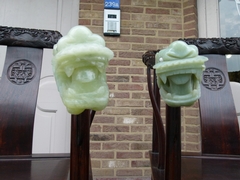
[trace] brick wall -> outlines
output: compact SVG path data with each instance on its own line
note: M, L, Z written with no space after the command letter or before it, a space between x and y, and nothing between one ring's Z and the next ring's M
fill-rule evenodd
M152 118L152 111L146 84L146 68L141 59L142 55L148 50L156 50L167 46L173 41L179 38L197 37L197 13L195 0L121 0L121 37L104 37L107 47L113 50L115 55L114 59L110 61L107 71L107 79L110 91L110 100L108 106L102 111L97 113L91 128L91 158L94 177L102 177L101 180L107 177L123 177L139 177L148 177L140 179L150 179L150 166L148 156L148 152L151 148ZM199 115L196 103L193 107L182 108L182 147L183 151L200 151L199 138ZM80 0L79 24L87 26L94 33L103 35L103 16L104 0ZM161 110L164 118L164 105Z

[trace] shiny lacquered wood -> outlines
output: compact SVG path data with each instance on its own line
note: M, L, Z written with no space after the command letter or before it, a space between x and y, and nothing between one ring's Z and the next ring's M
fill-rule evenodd
M143 55L142 59L147 67L148 85L149 93L153 108L153 137L152 142L154 145L150 154L152 173L152 180L159 180L202 179L240 179L240 162L240 139L239 128L231 90L230 88L227 70L225 54L240 54L239 43L240 38L215 38L209 39L202 38L198 39L180 39L188 44L193 44L197 46L200 55L208 56L209 60L206 63L206 69L203 74L201 85L201 97L199 101L200 109L201 125L202 155L205 156L185 157L180 158L181 150L181 135L180 131L181 127L180 121L181 117L180 111L176 111L176 108L167 106L166 111L166 132L159 131L163 124L159 110L160 107L158 103L161 99L156 88L156 79L153 67L155 63L155 55L159 50L154 51L150 50ZM151 80L152 73L154 74L153 83ZM164 150L166 159L162 158ZM164 143L163 137L167 141Z
M234 157L221 157L199 156L185 156L183 155L181 159L181 175L178 179L185 180L236 180L240 179L240 161ZM163 180L165 171L162 169L157 168L157 164L156 160L158 159L158 155L159 154L150 152L150 159L152 167L152 174L155 175L151 178L154 180Z
M67 180L71 179L69 177L70 161L69 157L64 156L62 157L43 157L43 156L38 158L28 157L30 158L24 157L23 157L19 159L15 156L13 157L7 157L1 158L0 156L0 179L7 180Z

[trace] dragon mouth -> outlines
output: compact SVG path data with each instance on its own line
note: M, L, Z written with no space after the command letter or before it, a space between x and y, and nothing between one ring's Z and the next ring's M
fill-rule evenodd
M106 106L108 102L108 98L109 90L106 81L106 74L104 73L106 68L105 58L103 56L102 59L104 61L99 61L100 56L96 57L91 57L91 61L83 59L79 62L79 58L72 58L70 63L68 58L59 65L57 71L55 75L59 91L62 96L63 103L67 106L68 111L73 114L77 114L84 109L89 109L98 110L102 108L102 106Z
M205 68L204 61L205 63L206 59L199 56L195 58L190 58L178 60L167 61L158 63L154 65L154 69L156 69L158 88L159 86L161 96L168 105L173 107L184 106L191 106L196 100L200 98L201 94L200 89L200 82L202 78L202 73Z
M158 85L160 88L160 93L162 97L168 105L173 106L181 106L184 102L184 105L189 106L193 104L200 96L200 83L202 75L202 68L196 69L192 69L188 68L190 69L183 69L172 71L166 73L162 73L158 74Z
M165 101L167 105L175 107L182 106L189 106L193 104L200 96L200 82L202 78L202 73L205 68L204 62L208 60L208 58L203 56L199 56L197 47L193 45L188 45L182 41L176 41L171 43L168 47L158 52L155 56L155 60L156 64L153 67L156 71L158 87L159 87L161 96L164 101Z

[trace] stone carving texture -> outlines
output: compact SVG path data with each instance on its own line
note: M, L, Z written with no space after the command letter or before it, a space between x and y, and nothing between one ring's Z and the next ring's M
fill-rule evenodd
M232 38L210 38L186 39L178 39L184 41L188 44L192 44L198 47L199 53L200 54L223 54L221 55L230 54L239 54L240 50L240 38L230 37Z
M13 83L18 85L22 85L27 83L31 81L34 78L36 70L35 65L31 62L27 60L23 59L16 61L9 66L7 75L9 80Z
M214 91L222 89L225 85L226 81L226 79L223 72L220 70L216 68L210 67L212 68L207 68L203 73L202 83L204 87L210 90Z
M35 29L21 28L12 27L0 26L0 43L1 45L14 46L34 47L41 48L53 48L54 44L56 44L58 41L62 36L59 32L56 31L44 30Z
M206 54L223 54L221 55L230 54L239 54L240 50L240 38L237 38L234 37L230 38L202 38L182 39L178 39L185 42L188 44L191 44L197 46L199 51L199 55ZM152 68L155 63L155 54L160 50L148 50L147 52L143 54L142 59L145 65L151 68Z

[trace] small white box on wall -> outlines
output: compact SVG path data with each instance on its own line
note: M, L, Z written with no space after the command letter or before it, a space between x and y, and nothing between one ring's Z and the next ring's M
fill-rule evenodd
M104 9L104 25L103 29L105 37L106 36L120 36L120 9Z

